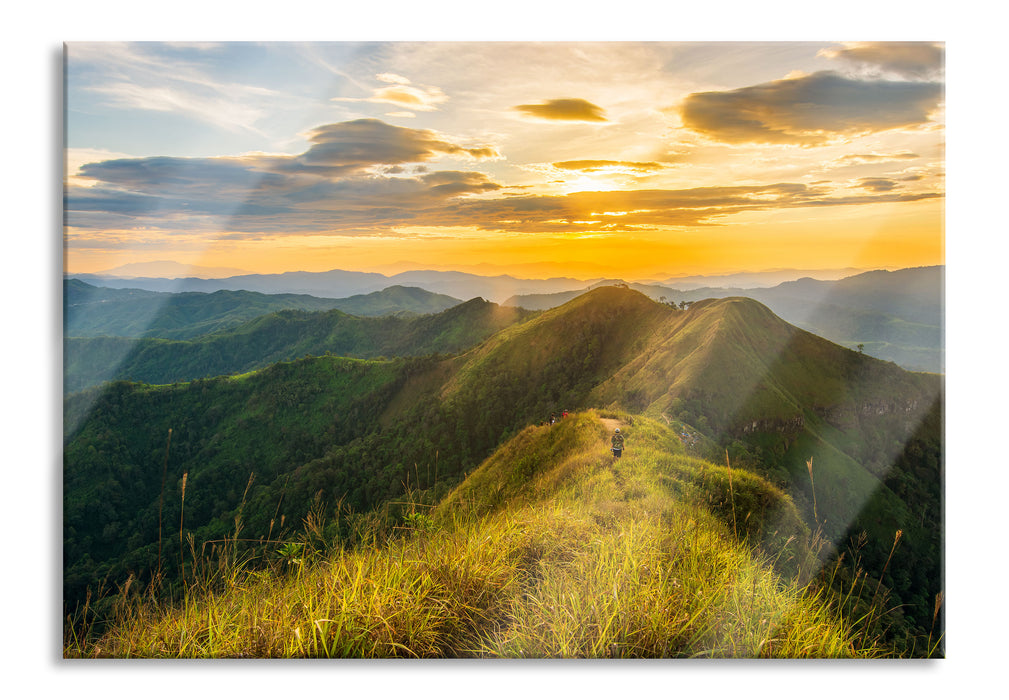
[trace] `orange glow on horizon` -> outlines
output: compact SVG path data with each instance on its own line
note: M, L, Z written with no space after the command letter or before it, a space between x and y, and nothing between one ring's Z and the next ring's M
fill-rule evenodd
M252 273L267 274L295 271L318 272L337 269L393 274L416 269L456 270L490 275L505 274L528 278L548 277L654 279L682 275L708 275L776 269L889 269L944 264L941 202L932 202L911 207L899 204L876 205L877 212L839 210L836 218L782 222L757 216L738 224L606 235L566 236L535 234L499 236L471 229L466 235L421 238L388 236L350 237L305 236L235 242L217 239L202 249L165 250L153 257L149 249L142 256L123 253L113 258L105 251L75 250L69 273L101 272L123 264L155 259L170 260L201 267L238 269Z

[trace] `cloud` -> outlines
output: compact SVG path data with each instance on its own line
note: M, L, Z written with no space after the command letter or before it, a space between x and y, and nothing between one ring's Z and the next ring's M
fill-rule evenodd
M321 125L308 134L309 146L298 155L262 154L213 158L150 157L105 159L81 165L77 178L89 181L88 188L69 183L65 199L69 237L114 236L129 230L141 235L255 236L260 234L347 235L384 233L407 226L452 227L525 234L562 232L599 233L717 224L741 212L807 207L860 205L940 197L936 192L900 192L901 173L856 181L860 190L836 188L825 182L813 185L790 182L682 189L630 189L538 195L501 184L485 173L464 169L435 169L435 161L448 157L475 160L500 157L492 145L466 143L435 131L394 126L374 118ZM582 173L617 170L646 175L664 167L659 162L586 159L553 162L555 168ZM904 159L901 152L879 157Z
M562 98L549 100L538 104L532 104L516 105L514 109L534 118L546 120L596 122L603 122L608 121L602 108L586 100L578 98Z
M871 153L849 154L842 156L833 162L840 167L869 164L882 163L893 161L906 160L912 160L920 158L919 154L911 152L906 151L898 153L886 154Z
M290 188L294 176L313 176L329 178L348 177L364 173L376 167L424 163L444 155L477 159L489 159L501 157L492 145L466 146L450 141L433 131L394 126L376 119L361 119L319 126L309 133L310 148L297 156L256 154L240 157L199 158L158 157L115 159L85 164L79 168L79 177L137 191L161 193L167 190L179 192L193 188L200 192L209 182L218 190L276 187Z
M610 170L629 171L641 173L649 173L664 169L664 165L655 161L646 162L603 160L573 160L552 163L553 167L564 170L573 170L587 172L594 172Z
M859 182L859 187L875 192L888 192L901 186L894 180L886 178L862 178Z
M928 123L930 113L938 106L943 94L942 84L934 83L855 80L836 73L824 71L724 92L691 93L680 106L680 115L687 128L727 143L774 143L812 145L827 143L833 138L918 126Z
M368 101L386 103L421 111L432 111L437 109L439 104L445 102L448 98L439 88L417 88L405 85L396 85L376 90Z
M275 158L273 167L282 172L307 172L332 176L348 175L378 165L390 165L426 162L442 155L460 156L478 159L491 159L501 157L493 146L467 147L447 140L433 131L395 126L376 119L361 119L320 126L310 132L309 139L312 145L307 151L293 158Z
M429 86L414 86L408 78L392 73L382 73L375 76L379 80L390 85L374 89L370 97L363 98L343 97L331 98L336 102L367 102L387 104L419 111L435 111L445 102L449 99L440 88Z
M381 73L375 76L378 80L389 83L410 84L410 80L397 74L385 72L387 73Z
M495 198L462 200L451 203L438 213L446 225L469 225L488 230L536 234L577 231L607 233L717 224L726 217L743 212L808 207L865 205L884 202L912 201L941 197L940 193L892 194L880 190L878 194L859 196L832 196L829 188L808 186L800 183L778 183L761 186L704 187L681 190L631 190L575 193L555 196L520 195Z
M159 156L143 158L120 158L84 164L80 168L80 177L130 193L144 193L162 197L167 190L181 196L203 193L208 183L213 183L215 190L222 193L232 190L244 191L270 177L268 173L259 172L249 164L256 162L254 157L246 160L234 158L190 158Z
M221 230L238 237L263 233L349 235L384 232L406 226L443 227L468 227L488 231L527 234L574 232L599 234L718 224L727 217L745 212L806 207L866 205L883 202L915 201L943 196L933 192L912 194L891 192L900 185L888 178L862 179L857 185L869 191L866 195L834 194L828 187L791 183L746 186L580 192L563 195L500 194L510 190L481 173L469 171L435 171L400 177L371 175L337 180L322 178L296 179L276 181L272 187L253 184L239 201L221 198L213 178L207 178L202 198L187 196L195 192L188 182L181 190L166 185L161 196L101 187L83 188L68 198L68 225L83 232L107 229L115 236L115 229L151 227L217 236Z
M388 226L420 216L454 197L485 194L502 188L482 173L452 170L429 172L421 163L443 155L480 159L499 156L493 146L463 146L431 131L392 126L378 120L367 119L321 126L311 131L309 149L297 156L253 154L240 157L202 158L159 157L110 159L81 165L78 178L89 181L90 187L69 186L66 199L67 225L84 229L115 222L117 227L178 225L183 221L193 229L247 231L309 231L365 226Z
M888 73L908 79L929 79L936 78L942 74L944 69L944 45L935 43L911 42L854 42L845 44L845 48L820 50L820 55L852 64L861 69L876 73Z

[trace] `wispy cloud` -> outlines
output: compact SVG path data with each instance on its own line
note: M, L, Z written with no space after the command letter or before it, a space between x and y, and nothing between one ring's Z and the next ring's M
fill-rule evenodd
M438 88L418 88L407 85L395 85L378 89L368 101L390 104L420 111L432 111L448 99Z
M124 82L108 84L91 88L92 92L105 96L107 104L118 108L181 113L227 130L246 131L264 135L255 125L267 112L265 108L255 106L255 98L276 99L276 93L256 88L233 86L214 86L202 83L196 91L196 84L191 82L181 86L162 85L154 86Z
M418 111L435 111L448 100L448 96L438 87L413 85L409 79L393 73L381 73L375 77L388 85L373 88L369 97L350 97L344 96L332 98L333 102L360 102L383 103Z
M564 170L572 170L590 173L604 171L613 171L643 173L655 172L663 169L666 165L653 161L645 162L606 160L573 160L569 161L554 162L552 165L556 168Z
M921 157L919 154L906 151L894 153L865 153L847 154L835 160L834 164L840 167L891 162L906 160L914 160Z
M273 111L282 97L296 105L302 103L271 88L217 79L200 68L199 64L180 55L172 55L159 52L172 48L170 44L151 46L144 44L74 44L68 46L68 53L75 65L100 66L104 76L102 80L83 84L81 88L95 98L95 103L117 109L175 113L230 131L248 132L263 136L257 123ZM212 49L217 45L200 46L186 45L186 56Z

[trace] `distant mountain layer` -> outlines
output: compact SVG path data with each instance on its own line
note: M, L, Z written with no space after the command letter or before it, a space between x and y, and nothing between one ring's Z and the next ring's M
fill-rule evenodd
M805 270L789 269L736 273L724 275L704 275L673 277L662 281L663 286L686 290L708 287L755 288L773 286L786 282L806 277L825 280L833 280L856 275L865 271L857 268L840 268L838 269L827 269Z
M395 285L379 291L336 300L334 307L349 314L361 316L409 315L439 313L459 304L462 300L448 295L435 293L416 287L409 287Z
M231 328L262 315L282 310L325 311L336 309L358 316L402 315L436 313L461 303L459 299L414 288L395 286L370 294L341 299L326 299L300 294L266 294L248 291L184 292L179 293L155 292L139 289L122 289L94 286L77 279L69 279L64 281L64 334L69 337L115 336L132 338L149 337L183 340Z
M484 276L461 272L411 271L389 276L377 273L332 270L327 272L291 272L267 275L249 274L216 279L187 278L175 279L153 278L121 278L97 275L79 274L74 277L97 287L128 288L165 292L212 292L222 290L243 290L271 294L304 294L326 298L340 298L371 293L395 286L419 287L428 291L461 299L480 297L497 302L518 294L553 292L585 288L586 281L569 278L533 279L520 279L506 275Z
M661 283L633 283L628 285L654 299L675 303L743 295L762 302L787 321L840 344L898 364L912 370L943 372L945 368L943 329L943 266L892 271L872 271L837 279L845 269L814 271L829 279L806 278L776 283L801 271L783 271L704 277L674 278ZM246 290L269 294L304 294L327 298L367 295L394 286L416 287L458 299L481 297L495 302L532 309L553 308L596 286L613 284L619 280L581 280L562 277L544 280L520 279L504 275L492 277L458 272L414 271L391 275L334 270L320 273L295 272L272 275L242 275L219 279L196 279L119 278L79 275L79 279L100 287L141 289L151 291L193 291ZM358 314L371 313L334 306ZM669 285L682 282L679 288Z
M410 317L388 316L374 318L353 316L336 309L316 312L289 309L257 317L233 328L187 340L172 340L160 338L88 337L65 337L64 342L64 392L74 392L113 379L126 379L155 384L162 384L250 371L280 361L311 355L333 355L372 358L382 356L416 356L437 353L454 353L468 348L508 325L529 316L532 312L512 308L506 309L480 299L474 299L437 314Z
M891 361L911 370L944 372L944 302L944 267L937 266L891 271L872 271L834 281L813 280L808 278L783 283L771 288L740 289L706 288L682 290L656 285L629 284L630 288L637 290L653 299L675 304L710 298L741 296L758 300L786 321L851 349L860 348L872 356ZM517 296L507 299L504 304L531 309L548 309L564 304L582 292L572 291L561 293Z

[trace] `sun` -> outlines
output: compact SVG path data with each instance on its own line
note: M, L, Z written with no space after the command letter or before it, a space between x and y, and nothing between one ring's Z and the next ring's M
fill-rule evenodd
M624 185L614 173L604 172L595 172L591 173L580 173L574 177L565 178L560 188L566 195L579 192L593 192L612 191L623 189Z

